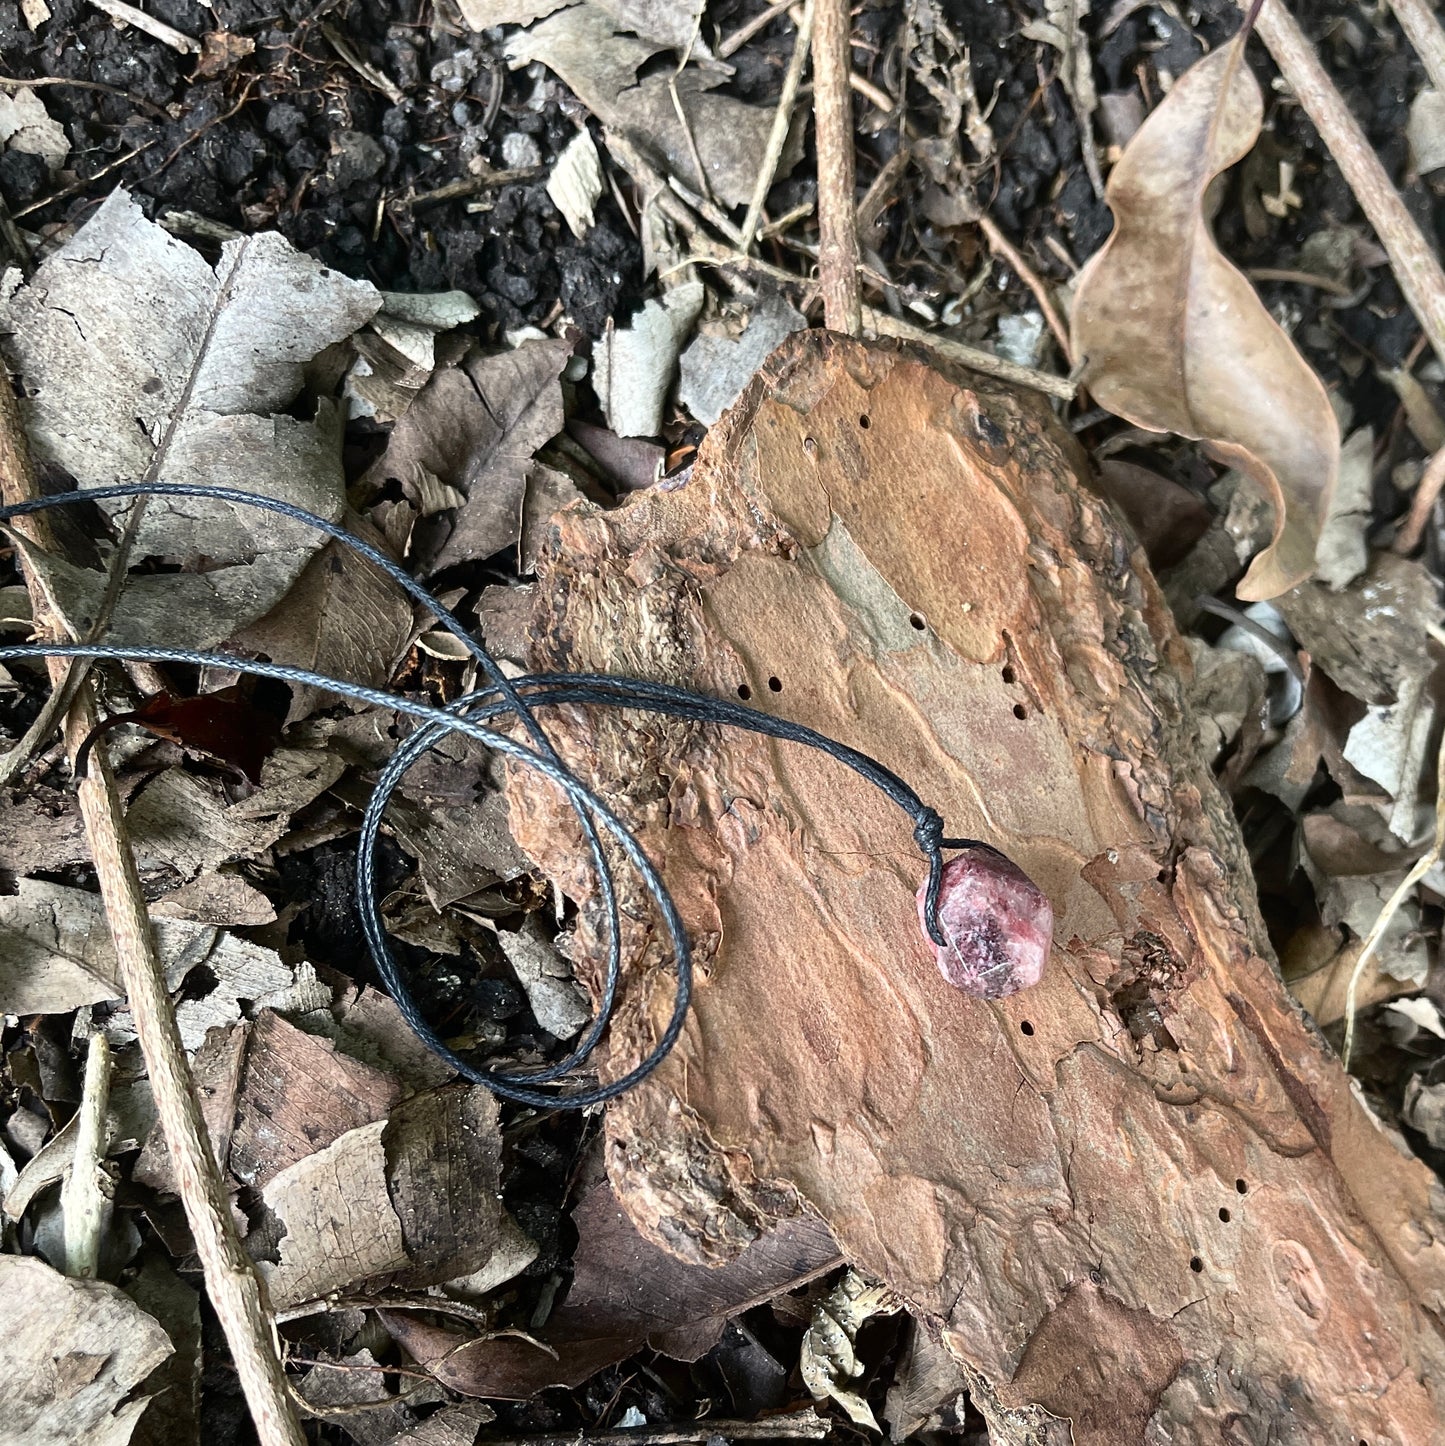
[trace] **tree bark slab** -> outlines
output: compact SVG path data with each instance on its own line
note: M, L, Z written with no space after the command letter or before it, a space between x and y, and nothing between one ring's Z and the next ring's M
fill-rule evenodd
M1055 946L1042 983L1004 1001L976 1001L945 984L919 932L914 896L923 872L908 822L880 795L827 757L750 735L632 713L569 709L548 720L564 756L630 820L667 879L698 948L701 981L687 1031L663 1068L608 1111L608 1167L616 1195L642 1230L686 1260L722 1262L777 1220L816 1210L853 1263L890 1284L963 1365L1000 1441L1422 1443L1444 1440L1445 1213L1438 1182L1357 1103L1333 1053L1287 996L1272 959L1237 827L1198 750L1180 679L1188 659L1145 562L1083 480L1088 464L1036 401L938 370L907 351L810 331L791 338L706 442L687 483L636 495L614 512L561 512L538 573L534 665L664 679L785 715L880 758L944 814L948 832L993 842L1045 888L1056 912ZM663 946L635 880L620 877L628 974L602 1072L623 1073L648 1050L672 997ZM509 790L517 841L583 906L576 953L585 979L602 960L595 899L565 806L520 775Z

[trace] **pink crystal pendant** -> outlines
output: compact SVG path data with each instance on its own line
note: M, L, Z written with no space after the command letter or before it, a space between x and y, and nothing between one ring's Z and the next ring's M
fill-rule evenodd
M944 865L937 918L948 945L940 947L929 938L924 916L926 882L918 894L920 924L945 980L970 995L982 999L1000 999L1037 983L1042 976L1052 941L1053 915L1049 900L1027 875L1003 855L985 847L965 849Z

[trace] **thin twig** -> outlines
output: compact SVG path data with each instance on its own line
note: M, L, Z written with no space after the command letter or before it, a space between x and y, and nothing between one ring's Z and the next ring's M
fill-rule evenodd
M932 349L945 358L984 374L1065 400L1073 400L1077 388L1069 379L1018 365L987 351L930 332L870 307L864 307L863 320L874 332L923 345Z
M978 223L992 251L1010 265L1036 300L1050 330L1058 344L1067 365L1073 368L1073 359L1068 330L1055 308L1046 286L987 213L980 215Z
M1406 208L1362 130L1320 62L1312 46L1281 0L1271 0L1261 8L1255 27L1271 53L1283 77L1320 134L1389 257L1397 282L1438 357L1445 362L1445 270ZM1246 9L1250 0L1237 0Z
M741 246L742 232L712 200L689 190L676 175L668 175L666 185L720 234L724 236L736 246Z
M798 90L810 50L814 16L814 0L806 0L790 60L752 197L742 227L742 250L747 255L755 243L759 220L776 172L789 131Z
M704 198L710 202L716 201L699 151L691 124L683 106L677 83L690 59L700 31L704 8L699 8L689 42L680 62L668 83L672 103L697 174L699 187Z
M705 1418L689 1425L578 1431L569 1435L512 1436L493 1442L490 1446L683 1446L720 1437L725 1440L755 1440L788 1439L823 1440L831 1434L832 1422L810 1408L790 1415L765 1417L753 1421Z
M1351 974L1346 995L1344 1039L1342 1053L1344 1067L1348 1069L1352 1053L1356 1016L1356 1000L1358 987L1367 965L1374 955L1392 920L1415 886L1436 863L1445 849L1445 738L1442 739L1437 755L1436 780L1437 789L1435 829L1432 845L1413 865L1385 904L1366 938Z
M1251 636L1279 660L1285 669L1302 688L1306 682L1305 673L1297 655L1286 640L1276 635L1236 607L1209 594L1199 594L1194 600L1195 607L1224 620Z
M66 1276L76 1278L96 1279L102 1242L109 1220L111 1203L101 1178L106 1147L105 1128L110 1089L111 1063L109 1047L104 1033L98 1030L90 1036L73 1156L61 1190L62 1213Z
M376 1296L336 1294L310 1300L276 1311L273 1316L278 1325L319 1314L337 1313L354 1310L407 1310L426 1311L462 1319L483 1329L490 1329L494 1324L494 1315L481 1308L443 1296L391 1299Z
M1426 0L1388 0L1400 25L1420 59L1435 90L1445 94L1445 32L1442 28L1434 5Z
M199 54L202 49L200 42L121 0L90 0L91 5L114 18L137 29L182 54Z
M133 93L114 86L94 81L48 76L24 79L0 75L0 86L20 88L33 88L55 86L86 89L114 96L125 100L155 119L167 122L170 118L163 108Z
M892 114L896 107L892 98L878 86L857 72L850 70L849 83L851 89L869 101L884 114Z
M776 3L743 25L724 41L720 42L715 51L717 59L726 60L758 33L791 8L797 0L776 0Z
M340 32L328 21L323 21L318 28L341 60L362 79L383 94L395 106L403 106L406 101L405 93L386 75L361 57Z
M848 0L816 0L813 52L815 139L817 155L820 279L826 326L856 337L861 329L860 252L857 224L853 111L849 78L851 71L851 18Z
M393 198L390 204L395 209L408 209L414 212L455 200L468 198L489 190L516 183L525 183L540 179L548 173L545 166L488 171L445 184L431 191Z
M80 178L48 196L33 201L15 210L13 216L17 220L89 188L97 181L126 164L158 143L153 139L133 149L89 176Z
M78 782L78 799L119 966L180 1196L202 1266L209 1296L227 1338L261 1446L304 1446L305 1439L290 1399L260 1281L238 1235L188 1068L126 830L124 815L103 742L94 748L86 775ZM0 498L10 505L39 495L26 439L8 381L0 387ZM72 760L99 723L93 686L86 680L66 718L66 748ZM36 629L53 637L61 627L38 581L29 580ZM44 519L32 518L23 529L41 548L54 545ZM58 684L65 676L64 660L51 660L51 680Z
M1350 297L1354 294L1351 288L1340 281L1324 276L1288 268L1254 267L1245 271L1249 280L1275 282L1305 286L1324 291L1331 295L1343 298Z
M1418 546L1436 501L1445 485L1445 446L1441 446L1431 457L1424 470L1412 500L1408 516L1394 540L1393 549L1399 555L1409 554Z
M692 249L687 255L659 273L659 280L665 279L694 266L705 266L719 270L736 270L751 275L764 277L778 283L811 288L816 288L817 283L808 278L756 258L715 246L702 237L691 237Z

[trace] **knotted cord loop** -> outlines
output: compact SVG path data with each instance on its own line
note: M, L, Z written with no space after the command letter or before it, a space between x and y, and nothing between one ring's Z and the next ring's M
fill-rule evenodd
M666 1058L684 1027L692 990L692 958L686 930L661 876L627 826L565 766L535 715L534 708L577 704L636 709L703 724L735 727L819 750L853 770L896 803L914 821L914 837L929 866L923 911L929 935L940 946L946 945L937 919L944 850L974 846L974 841L943 837L943 820L909 785L875 759L798 723L662 683L598 674L535 674L509 679L484 647L434 595L385 554L334 523L288 503L235 489L197 485L135 483L71 492L0 507L0 523L55 507L144 496L202 498L265 510L310 526L379 567L465 647L488 682L444 709L398 695L283 664L246 660L224 652L108 644L0 646L0 661L53 657L211 666L311 688L415 718L421 725L383 767L364 811L358 846L355 904L377 975L418 1037L460 1074L511 1101L539 1108L583 1108L616 1097L646 1077ZM451 734L462 734L540 774L561 789L580 822L596 878L609 947L595 1018L567 1057L543 1069L511 1073L473 1066L452 1051L423 1017L391 948L377 898L375 856L385 807L406 773L425 753ZM536 1087L560 1082L592 1054L614 1011L621 972L621 922L615 883L601 845L603 831L615 840L659 912L672 950L677 984L670 1018L652 1051L626 1074L594 1087L557 1094ZM529 741L524 744L500 730L510 720L520 721Z

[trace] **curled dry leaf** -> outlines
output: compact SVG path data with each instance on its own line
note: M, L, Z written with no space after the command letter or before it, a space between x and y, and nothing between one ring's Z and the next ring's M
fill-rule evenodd
M802 1343L799 1368L805 1385L816 1400L831 1399L843 1408L855 1424L877 1431L881 1430L866 1399L852 1384L864 1371L854 1349L860 1327L875 1316L896 1314L903 1306L898 1297L885 1285L872 1281L850 1268L836 1287L817 1308Z
M1339 460L1338 427L1323 386L1246 281L1213 242L1203 206L1212 179L1247 154L1259 132L1264 107L1258 86L1243 60L1242 40L1237 38L1191 68L1139 130L1111 174L1106 194L1116 218L1116 229L1080 277L1073 313L1074 354L1087 358L1084 379L1100 404L1137 425L1205 441L1216 455L1260 482L1276 508L1272 543L1256 557L1236 590L1239 597L1255 601L1275 596L1311 575L1318 539L1330 506Z

